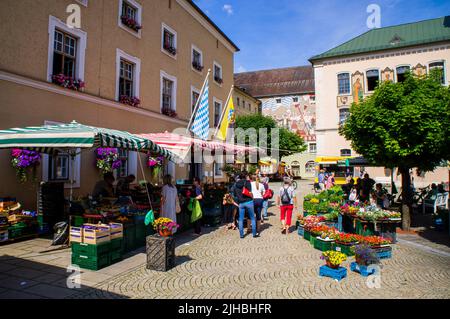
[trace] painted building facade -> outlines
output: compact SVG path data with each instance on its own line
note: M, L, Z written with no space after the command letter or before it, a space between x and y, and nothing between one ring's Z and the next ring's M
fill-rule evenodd
M403 81L406 72L411 72L416 75L425 74L435 67L443 70L442 85L449 85L450 63L450 16L436 19L372 30L324 53L318 55L310 59L314 69L316 96L317 125L316 130L318 156L358 156L351 148L350 142L338 134L339 126L344 123L348 116L350 107L353 102L357 103L374 92L377 82L384 81ZM446 181L448 177L446 169L439 169L442 173L429 173L429 180L422 176L416 176L416 180L425 185L432 181ZM382 169L371 168L372 175L386 177Z
M0 52L0 129L76 121L83 124L129 131L135 133L172 131L177 128L186 128L196 99L209 69L213 72L209 82L210 110L210 126L214 125L215 102L225 101L233 81L234 53L239 49L191 0L112 0L78 1L81 12L81 28L72 28L65 23L69 15L66 11L67 6L75 2L67 0L39 0L30 2L6 0L2 2L0 37L3 43ZM17 183L9 151L0 151L1 182L0 191L1 196L14 196L31 208L35 202L35 186L29 184L25 187ZM75 177L75 196L88 195L100 175L94 164L94 151L84 151L76 160ZM63 159L51 160L45 157L38 170L38 179L46 180L56 178L68 180L70 176L50 176L50 171L72 172ZM119 174L135 174L138 180L144 179L138 168L138 154L123 153L123 168ZM84 81L85 88L77 91L59 86L53 76L58 74ZM166 168L166 172L173 174L176 179L188 178L188 165L179 166L169 163ZM141 101L137 107L122 103L137 98ZM144 174L150 179L150 173L147 169Z

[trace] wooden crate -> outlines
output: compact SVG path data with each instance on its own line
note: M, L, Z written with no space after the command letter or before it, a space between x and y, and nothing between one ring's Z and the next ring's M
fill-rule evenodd
M83 241L83 228L81 227L77 227L71 226L70 229L70 236L69 238L70 242L75 242L82 243Z
M109 223L111 235L111 240L119 238L123 238L123 224L119 223Z
M92 226L95 228L91 229L83 228L83 242L87 244L89 244L96 245L101 243L110 242L110 229L109 225L103 224L85 224L82 226Z
M147 265L147 269L159 271L167 271L175 266L175 241L173 237L162 237L158 235L147 236L146 243Z

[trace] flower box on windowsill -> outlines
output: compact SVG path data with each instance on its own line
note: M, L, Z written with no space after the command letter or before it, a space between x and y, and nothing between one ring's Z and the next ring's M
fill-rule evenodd
M164 50L168 52L170 54L174 56L176 55L177 51L175 47L167 46L169 45L164 45Z
M122 95L119 100L120 103L128 105L135 107L138 107L140 104L140 99L136 97L131 97L124 95Z
M170 117L174 118L177 117L177 113L173 110L169 109L163 109L162 111L162 115L163 114Z
M200 64L195 62L193 62L192 65L194 69L200 72L202 71L204 67Z
M137 23L137 21L126 16L121 16L121 20L124 25L133 30L137 32L141 29L142 29L142 26Z
M57 74L52 76L52 82L62 87L78 91L84 91L85 84L82 80L73 78L65 75L63 74Z
M219 77L214 77L214 79L218 84L222 84L223 83L223 79Z

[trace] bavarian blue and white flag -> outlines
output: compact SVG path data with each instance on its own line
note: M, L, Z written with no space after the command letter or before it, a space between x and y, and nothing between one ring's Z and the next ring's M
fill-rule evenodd
M209 131L209 83L208 79L206 79L203 90L199 98L198 106L194 115L194 119L190 130L201 139L206 140L208 139Z

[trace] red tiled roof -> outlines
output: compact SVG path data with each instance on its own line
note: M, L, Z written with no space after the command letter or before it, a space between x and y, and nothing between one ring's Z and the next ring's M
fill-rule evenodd
M265 97L297 94L314 93L314 72L312 66L302 66L298 67L295 67L257 71L252 72L236 73L234 76L235 85L253 96L257 98Z

